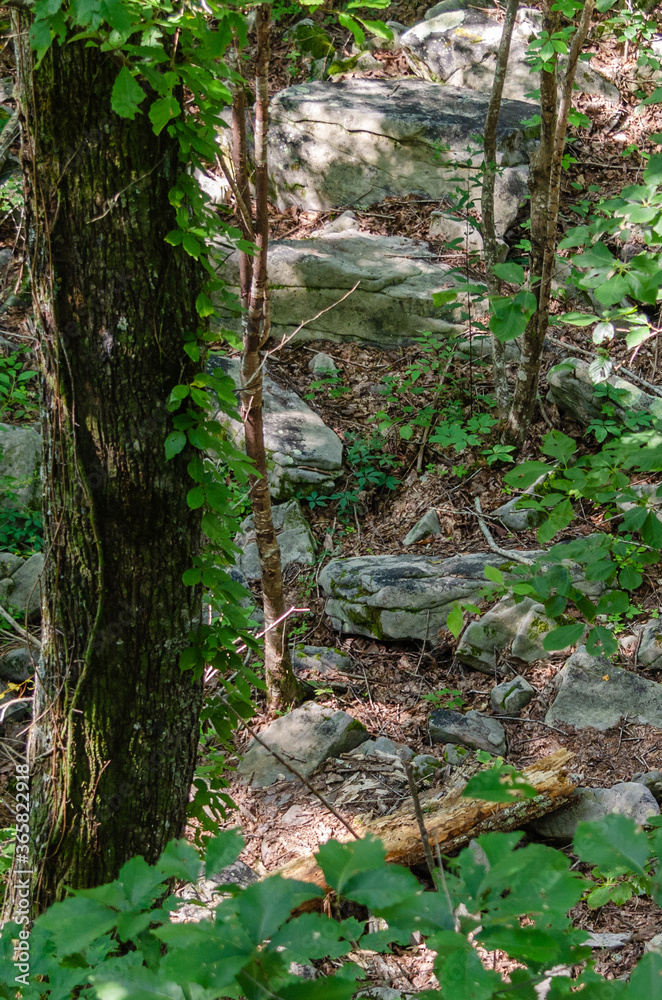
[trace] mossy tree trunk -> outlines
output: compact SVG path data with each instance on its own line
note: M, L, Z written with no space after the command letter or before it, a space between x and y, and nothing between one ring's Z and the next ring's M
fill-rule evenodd
M109 56L81 42L54 47L34 74L23 72L23 166L28 189L33 293L42 380L44 508L46 566L43 584L42 654L35 683L34 719L30 733L31 807L30 863L36 869L32 889L34 915L62 896L66 888L92 886L114 878L124 861L139 853L153 862L169 840L182 834L195 762L202 682L180 671L179 660L191 623L200 613L200 592L181 582L200 544L200 513L187 508L189 449L166 463L163 443L169 429L165 403L172 388L191 376L181 336L198 325L195 303L203 278L196 261L163 241L176 222L167 196L180 170L176 143L164 132L157 138L145 113L125 120L112 113L110 98L118 67Z

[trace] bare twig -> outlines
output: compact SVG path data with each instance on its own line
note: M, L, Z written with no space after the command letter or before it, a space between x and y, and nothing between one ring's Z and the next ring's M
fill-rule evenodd
M426 861L432 882L436 889L434 861L428 835L425 824L418 791L411 766L408 761L403 761L405 771L413 804L414 812L419 828L424 849Z
M33 645L37 648L41 650L41 643L27 631L21 627L9 613L5 609L1 604L0 606L0 614L24 640Z
M534 561L513 550L506 550L497 545L485 521L479 497L475 497L474 501L480 529L486 539L491 550L504 557L525 565L533 565Z

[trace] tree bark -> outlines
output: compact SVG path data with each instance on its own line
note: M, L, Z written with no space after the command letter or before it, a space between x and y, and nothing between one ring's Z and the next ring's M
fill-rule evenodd
M113 880L124 862L137 854L155 862L169 840L182 834L196 757L202 684L178 666L191 624L200 615L201 593L181 581L200 545L200 512L187 508L189 447L168 463L163 453L169 418L164 404L172 388L194 374L182 347L183 334L199 326L194 302L204 280L198 263L163 240L177 224L167 196L180 171L176 140L154 134L146 113L128 121L111 112L110 95L118 70L110 56L79 42L53 46L39 68L30 73L25 43L19 47L22 81L22 155L30 218L31 269L42 395L44 514L46 566L42 583L42 652L35 680L34 716L27 748L31 782L30 842L17 844L16 867L32 868L32 915L64 896L65 889L87 887ZM5 916L10 916L16 899L10 888Z
M251 477L251 500L257 545L261 568L263 604L265 620L264 655L269 711L274 711L302 700L306 690L293 674L287 643L287 619L270 628L285 612L280 551L273 523L263 432L263 369L262 348L268 338L270 317L267 275L268 229L269 225L267 139L270 6L263 4L257 7L257 38L255 126L255 186L256 204L255 237L258 253L253 261L243 261L241 269L242 299L249 279L248 307L245 316L242 368L242 413L247 454L255 464L258 474ZM245 130L243 130L244 150L234 150L237 189L246 191L245 162ZM242 126L238 121L235 126L235 134L241 142ZM241 108L235 111L234 122L242 112Z
M531 195L531 232L530 285L538 305L521 339L521 356L508 420L501 440L521 448L526 439L534 411L538 390L539 373L545 338L549 324L549 308L554 270L563 158L569 115L572 105L572 92L579 55L590 27L595 0L586 0L578 26L573 37L562 85L561 100L557 111L557 86L556 73L541 72L541 143L531 162L529 186ZM552 13L550 0L543 0L543 28L551 34L556 30L558 15Z
M484 256L488 294L493 297L499 293L499 282L492 270L499 260L498 246L495 228L494 206L495 183L497 168L497 129L514 25L520 0L508 0L488 110L486 118L484 136L484 167L481 206L482 230L484 245ZM505 419L508 413L509 395L505 349L505 344L492 335L493 374L498 413L501 419Z

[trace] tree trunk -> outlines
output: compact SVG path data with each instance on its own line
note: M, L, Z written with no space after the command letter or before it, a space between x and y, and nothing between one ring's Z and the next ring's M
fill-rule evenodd
M245 316L242 367L242 413L247 454L255 464L258 474L251 477L251 500L260 565L265 622L264 651L268 704L271 712L302 700L306 689L296 678L291 667L287 638L280 551L273 523L263 433L263 369L262 348L269 335L269 300L267 284L268 214L268 173L267 150L269 41L270 7L263 3L257 9L256 109L255 114L255 184L256 204L255 241L259 251L252 264L244 253L240 273L242 299L249 298ZM235 178L238 191L243 195L247 190L245 149L237 148L237 142L246 144L242 104L236 105L233 117Z
M193 259L163 241L176 222L167 196L180 171L177 144L164 132L157 138L145 113L127 121L111 112L110 95L118 70L110 56L79 42L53 46L35 73L23 72L23 165L28 191L34 307L42 382L44 513L46 565L42 587L42 653L35 681L34 719L28 740L31 787L30 839L27 852L19 837L15 867L32 868L32 911L35 915L63 895L66 887L89 887L114 879L123 863L136 854L154 862L170 839L182 835L195 761L202 694L201 681L180 670L179 659L192 621L200 616L200 591L181 582L200 544L200 513L187 508L189 448L167 463L163 454L169 419L164 405L172 388L192 375L181 337L199 325L194 302L202 284L202 271Z

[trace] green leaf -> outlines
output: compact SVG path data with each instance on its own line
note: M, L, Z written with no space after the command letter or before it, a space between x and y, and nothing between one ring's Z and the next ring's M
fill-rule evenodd
M624 1000L662 1000L662 956L655 952L645 954L638 962L630 978L625 991Z
M100 7L100 13L110 26L116 31L128 38L132 28L132 19L126 6L119 0L101 0Z
M205 490L202 486L198 485L189 490L187 497L187 503L190 509L197 509L203 506L205 502Z
M619 590L611 590L603 594L599 599L596 610L597 614L611 615L612 614L623 614L628 608L630 603L627 594Z
M577 449L577 444L572 438L558 430L554 429L545 435L542 442L541 449L542 453L556 459L563 464L566 465Z
M380 868L357 873L346 882L343 892L344 896L377 912L384 907L397 906L411 896L415 896L421 889L419 882L408 870L394 865L386 865Z
M182 245L187 253L194 258L198 259L200 255L202 247L198 239L192 233L184 233L182 240Z
M462 793L462 797L475 798L487 801L504 803L535 797L538 793L526 780L524 776L509 765L492 767L480 772L469 779Z
M111 95L111 107L119 116L133 120L141 102L145 99L146 95L144 91L136 81L128 68L124 66L120 71L115 81Z
M143 857L137 856L125 863L120 870L118 880L123 887L130 903L133 907L142 908L148 907L156 896L155 889L164 882L164 875L154 867L149 865Z
M620 570L618 579L620 586L629 591L635 590L643 583L643 575L633 567L628 565L626 565Z
M662 524L654 512L649 512L641 529L641 537L646 544L658 549L662 548Z
M610 306L615 305L621 302L630 291L629 284L623 275L618 274L610 278L605 282L599 285L594 291L595 296L603 305Z
M565 649L570 646L576 644L580 639L583 634L585 627L584 623L578 622L571 625L564 625L550 631L543 639L542 645L545 650L551 652Z
M284 878L278 874L247 887L237 899L237 913L252 942L257 945L273 935L288 919L292 910L311 898L324 896L324 892L318 887L312 884Z
M213 303L209 296L205 293L201 292L196 299L196 310L201 317L205 318L211 315L216 311Z
M586 639L586 650L590 655L598 656L601 655L609 656L618 651L618 644L612 632L604 626L595 625L589 633Z
M112 929L116 923L117 913L94 900L80 896L75 896L60 903L53 904L39 919L39 925L51 933L59 954L63 956L82 951L98 938Z
M598 241L591 249L580 255L577 255L571 258L571 262L578 267L587 268L598 268L602 269L615 267L618 263L607 247L602 243Z
M149 118L152 123L155 134L158 135L169 122L181 113L181 108L179 102L172 94L161 99L154 101L150 107L149 112Z
M550 471L550 466L544 462L538 461L529 461L521 464L504 475L504 480L507 485L519 490L525 489L532 485L544 474Z
M339 958L352 950L352 944L343 938L342 925L326 916L318 913L304 913L281 928L271 939L269 950L283 949L287 955L287 960L302 963L309 963L315 960Z
M436 292L432 294L433 304L436 307L440 307L457 300L457 292L455 291L446 290L441 292Z
M352 878L360 872L375 870L383 868L385 861L385 851L381 842L372 836L368 836L363 839L347 844L341 844L335 841L330 841L321 847L316 856L316 860L323 872L327 883L340 894L344 894L345 887Z
M646 168L643 173L643 179L650 184L659 185L662 181L662 154L657 153L650 156L648 160ZM662 88L658 88L649 98L641 103L654 103L651 99L657 95L655 102L662 101Z
M648 839L645 833L638 831L632 819L617 813L611 813L597 822L579 822L573 841L573 851L583 861L596 866L602 871L608 871L620 874L634 873L644 875L644 867L649 855Z
M447 617L446 623L446 627L457 640L463 627L464 619L461 605L457 603L454 603Z
M201 872L201 863L198 853L192 845L182 839L169 842L160 857L156 867L169 878L173 877L190 882L196 882Z
M238 830L223 831L217 836L207 841L205 855L205 877L208 879L217 874L228 866L234 863L244 846L244 840Z
M596 322L597 317L593 314L574 312L570 312L561 315L559 318L562 322L579 327L585 327L591 325Z
M169 434L165 440L165 448L166 460L169 460L182 451L186 443L186 435L181 431L174 431Z
M359 23L351 16L345 13L339 12L338 15L338 19L342 26L351 32L359 48L363 47L365 40L365 35Z
M503 584L504 580L503 573L497 568L487 564L484 568L484 574L487 579L498 584Z
M493 268L493 272L495 276L511 284L522 285L525 280L525 275L524 268L520 265L512 262L496 264Z
M357 20L359 20L364 27L374 35L379 38L390 41L393 39L393 32L382 21L368 20L357 16Z
M593 909L601 907L607 904L611 899L611 887L607 885L603 885L593 890L587 897L586 901L588 906Z

